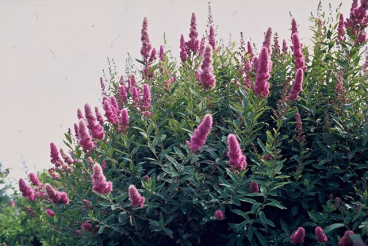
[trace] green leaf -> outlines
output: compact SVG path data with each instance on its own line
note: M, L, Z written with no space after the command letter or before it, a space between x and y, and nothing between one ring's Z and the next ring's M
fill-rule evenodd
M345 224L341 223L336 223L332 224L328 226L325 227L323 231L326 234L338 228L345 227Z

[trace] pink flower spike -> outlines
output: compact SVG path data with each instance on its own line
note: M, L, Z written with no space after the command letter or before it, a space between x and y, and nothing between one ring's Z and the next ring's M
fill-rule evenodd
M100 112L99 111L98 107L96 105L95 110L96 117L98 121L101 126L104 126L104 120Z
M21 192L23 197L28 197L33 196L34 192L26 183L23 178L20 178L19 181L19 189Z
M213 74L213 69L212 62L213 64L212 55L212 47L210 46L206 46L204 54L204 57L201 66L202 71L200 75L200 85L205 89L214 89L216 85L216 79L214 75Z
M41 183L37 177L34 173L30 173L29 176L30 180L32 184L32 185L37 186L41 185Z
M299 227L295 233L290 237L291 240L291 244L296 245L296 244L300 244L304 243L305 231L305 230L303 227Z
M81 227L85 232L90 233L93 231L93 225L89 222L91 221L87 221L87 222L82 223Z
M213 120L212 119L212 115L210 114L206 114L203 120L194 132L194 134L191 138L190 145L190 150L194 152L199 152L201 148L205 143L207 139L207 137L211 129Z
M50 209L46 209L45 211L49 217L54 217L55 215L54 211Z
M150 58L149 59L149 63L150 63L156 60L157 58L157 52L155 48L153 48L151 52Z
M102 94L102 95L106 95L105 86L104 82L102 77L100 77L100 83Z
M85 113L87 122L87 126L88 128L91 132L92 137L98 139L103 139L104 137L104 131L103 127L99 124L96 118L93 113L89 104L85 104Z
M144 60L147 61L148 58L149 60L150 54L150 53L152 46L151 46L148 34L148 24L147 19L145 16L144 18L141 33L141 42L142 40L141 55L142 55Z
M114 125L116 125L118 122L118 118L115 107L111 105L111 102L109 98L105 97L103 99L103 106L105 113L105 115L108 121Z
M163 62L165 61L165 55L163 46L161 44L160 48L159 55L160 60Z
M268 49L269 55L271 52L271 45L272 31L271 27L269 27L265 35L264 41L263 43L263 47L265 47Z
M79 144L83 147L83 151L87 152L88 151L94 148L95 148L95 142L92 141L92 137L89 135L88 130L87 128L84 120L80 120L79 125L79 133L78 133L80 137L79 142Z
M54 190L50 184L46 184L45 188L46 192L47 195L50 200L55 204L61 203L68 204L69 204L69 198L68 198L66 193L64 192L60 192L56 190Z
M189 38L190 38L188 42L187 43L188 48L194 52L197 52L199 48L198 31L197 33L196 26L197 26L196 21L196 17L195 13L192 13L191 20Z
M270 77L270 66L271 62L269 53L267 48L263 47L260 54L259 59L257 63L257 72L255 84L253 88L255 93L260 96L266 98L269 94L269 88L270 84L269 84L268 80Z
M129 116L128 111L127 109L123 109L121 112L120 125L120 131L124 133L122 134L127 134L127 131L129 127Z
M242 152L238 141L236 136L233 134L229 134L228 137L228 151L227 155L229 158L229 163L231 167L232 170L243 170L246 168L247 164L246 160L246 156L244 156Z
M249 189L251 194L252 193L259 192L260 190L259 185L256 183L252 181L250 183Z
M56 164L54 165L58 167L61 163L61 159L60 159L58 150L55 144L54 143L50 143L50 147L51 151L50 150L51 163Z
M94 191L101 194L107 194L111 192L113 187L112 182L110 181L106 181L106 179L104 175L101 167L100 164L96 163L95 162L93 169L92 181L93 185L93 191Z
M79 128L77 123L74 123L74 127L75 133L76 138L79 139L79 134L78 131L79 133Z
M138 191L134 185L130 185L129 188L129 197L131 202L131 206L143 207L144 201L145 201L145 197L141 196Z
M293 84L290 92L288 96L288 99L292 101L293 101L297 100L299 93L303 90L302 86L303 80L303 76L304 72L302 68L299 68L296 74L295 80Z
M339 42L341 42L345 41L345 30L344 17L342 13L341 13L339 17L338 33L338 37L337 38Z
M287 44L285 39L283 39L282 49L282 53L285 54L286 54L287 50Z
M306 71L304 56L302 52L302 46L301 46L299 38L298 33L294 33L292 36L292 37L293 48L294 62L296 69L302 68L304 72L305 71Z
M327 236L323 233L323 229L320 227L316 227L315 230L315 235L317 239L318 242L321 243L326 243L328 241Z
M219 209L215 211L215 216L217 220L223 220L224 217L223 212Z
M83 199L83 201L85 208L89 209L89 208L93 207L91 205L91 202L85 199Z
M199 54L202 58L203 57L205 45L205 39L203 36L200 42Z
M213 50L216 50L216 45L215 34L213 26L211 24L209 31L209 43L212 47Z
M353 246L353 242L349 236L354 234L354 232L350 230L351 231L345 231L343 238L342 236L341 238L339 242L338 241L338 246Z
M185 36L181 35L180 42L180 57L182 62L185 63L185 60L186 62L188 56L187 51L186 43L185 42L184 37Z
M138 88L134 86L132 88L132 97L133 105L136 105L134 106L138 105L139 101L139 95L140 93Z
M151 106L151 95L150 88L148 84L144 84L143 87L143 93L141 102L141 106L142 110L148 110Z
M292 20L291 35L295 34L293 33L298 33L297 24L294 18Z
M78 108L77 111L77 115L78 119L84 119L83 113L82 113L81 109Z
M247 44L247 54L249 54L251 59L252 59L254 55L252 45L250 41L248 41Z

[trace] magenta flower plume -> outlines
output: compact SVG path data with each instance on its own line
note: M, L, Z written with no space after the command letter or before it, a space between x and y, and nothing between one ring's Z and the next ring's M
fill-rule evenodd
M118 122L118 116L115 107L111 104L111 100L109 98L105 97L103 99L103 106L105 113L105 115L108 121L114 125L116 125Z
M294 33L292 36L293 49L294 61L294 62L296 69L302 68L304 72L306 69L304 57L302 51L302 46L301 46L299 38L298 33Z
M270 75L270 66L271 62L269 53L267 48L263 47L260 54L259 59L257 63L257 72L255 84L253 89L256 94L262 97L267 97L269 93L269 88L270 84L269 84L268 80L271 76Z
M87 221L83 223L82 223L81 227L85 232L90 233L93 231L93 225L89 222L91 221Z
M78 119L84 119L83 113L82 113L81 109L78 108L77 111L77 115Z
M129 197L131 202L131 206L143 207L144 201L145 201L145 197L141 196L138 191L134 185L130 185L129 188Z
M228 151L227 155L229 158L229 163L231 167L231 169L236 170L243 170L246 168L247 164L246 160L246 156L244 156L242 152L238 141L236 136L233 134L229 134L228 137Z
M128 111L127 109L123 109L121 112L120 122L119 129L120 132L123 132L123 134L127 134L127 131L129 127L129 116Z
M205 143L207 139L207 137L211 129L213 121L212 116L211 114L206 114L203 120L194 132L194 134L191 138L190 145L190 150L194 152L199 152L201 148Z
M292 20L291 35L295 34L293 33L298 33L297 24L294 18Z
M188 48L194 52L197 52L199 48L199 46L198 33L196 29L197 24L196 21L196 17L195 13L192 13L191 20L190 29L189 38L190 38L188 42L187 43Z
M19 181L19 189L22 194L23 197L32 197L30 198L34 197L34 192L26 183L23 178L20 178ZM34 199L29 199L32 200Z
M215 211L215 216L217 220L223 220L224 217L223 212L219 209Z
M209 43L214 51L215 49L216 51L216 45L215 34L213 26L211 24L209 31Z
M350 237L350 235L352 235L355 233L352 231L345 231L343 238L342 236L338 244L338 246L353 246L353 242Z
M93 169L93 175L91 176L92 180L93 186L92 190L101 194L107 194L111 192L113 187L112 182L110 181L106 181L106 179L104 175L101 167L100 164L96 163L95 162Z
M340 42L346 41L345 40L345 30L344 17L342 13L341 13L339 17L338 32L337 40Z
M163 46L161 44L160 48L159 55L160 60L163 62L165 61L165 55Z
M119 97L119 101L121 105L123 105L127 104L128 100L128 94L127 90L123 84L119 89L118 95Z
M323 233L323 229L320 227L316 227L315 230L315 235L317 239L318 242L321 243L326 243L328 241L327 236Z
M146 16L143 21L143 23L141 33L141 39L142 43L141 52L140 50L142 57L143 55L144 60L146 60L150 57L150 53L152 46L151 46L148 34L148 24Z
M265 35L264 41L263 43L263 47L266 47L267 48L269 53L271 53L271 45L272 31L271 27L269 27Z
M34 173L30 173L29 176L30 182L31 180L32 185L37 186L41 185L41 183L37 177Z
M138 88L134 86L132 88L132 97L133 105L138 105L139 101L139 95L140 93Z
M151 106L151 95L150 88L148 84L144 84L143 87L143 93L141 103L141 108L144 110L148 110Z
M105 86L104 82L102 77L100 77L100 83L102 94L102 95L106 95Z
M67 155L61 147L60 152L60 153L65 162L70 165L74 163L72 162L74 162L72 158Z
M48 216L50 217L54 217L55 215L54 211L50 209L46 209L45 211Z
M290 243L294 245L304 243L305 231L306 230L302 227L299 227L295 233L290 237L291 241L292 242Z
M156 60L157 58L157 52L155 48L153 48L151 52L150 58L149 59L149 63L150 63Z
M254 55L252 45L249 40L247 43L247 54L249 54L251 59L252 59Z
M99 111L98 107L96 105L95 110L96 117L98 121L101 126L104 126L104 120L100 112Z
M252 181L250 183L249 189L251 194L252 193L259 192L260 190L259 185L256 183Z
M85 104L85 113L87 122L87 126L90 131L93 138L99 139L103 139L104 137L104 131L103 127L99 124L96 118L93 113L91 108L89 104Z
M49 200L50 200L55 204L61 203L68 204L69 204L69 199L66 193L64 192L60 192L56 190L54 190L50 184L46 184L45 188L47 196L48 196Z
M78 131L79 133L79 128L77 123L74 123L74 127L75 133L76 138L79 139L79 134Z
M89 209L89 208L93 207L91 205L91 201L89 201L85 199L83 199L83 201L85 208Z
M203 36L200 42L199 54L202 58L203 57L205 46L205 39Z
M204 54L204 58L201 65L202 72L200 74L200 85L205 89L213 89L216 85L216 80L213 74L213 69L212 62L213 64L212 55L212 47L210 46L206 46Z
M95 142L92 141L92 138L89 133L84 120L80 120L79 125L79 133L78 131L79 137L79 143L82 147L84 152L85 151L86 152L94 148L95 146Z
M285 54L287 51L287 44L285 39L283 39L282 49L282 53Z
M292 101L298 100L297 99L299 94L303 89L302 90L303 76L304 72L302 68L299 68L297 71L294 83L293 84L290 93L289 92L288 99Z
M188 56L187 51L186 43L185 42L184 37L185 36L181 35L180 42L180 57L182 62L185 63L186 60Z
M55 164L55 166L57 166L61 165L61 161L62 162L59 156L59 153L57 148L55 144L54 143L50 143L50 151L51 163Z

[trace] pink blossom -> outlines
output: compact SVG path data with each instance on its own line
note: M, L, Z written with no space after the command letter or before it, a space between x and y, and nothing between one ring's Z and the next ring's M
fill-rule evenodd
M282 49L282 53L285 54L286 54L287 50L287 44L285 39L283 39Z
M92 141L92 138L89 133L84 120L80 120L79 125L79 131L78 133L80 138L79 140L79 144L83 147L83 151L88 151L96 147L95 142Z
M199 54L202 58L203 57L205 46L205 39L203 36L200 42Z
M165 60L165 55L163 46L161 44L160 48L159 57L162 62L166 61Z
M216 45L215 34L213 26L211 24L209 31L209 43L212 47L213 50L216 50Z
M127 88L126 90L125 86L121 86L119 89L118 93L119 99L119 103L120 101L121 105L127 104L128 100Z
M78 108L77 111L77 115L78 119L84 119L83 113L82 112L80 108Z
M338 241L338 246L353 246L353 242L349 236L354 234L354 232L350 230L351 231L345 231L343 238L342 236L341 238L339 242Z
M73 164L74 161L73 160L71 157L67 156L63 149L60 149L60 153L65 162L70 165Z
M157 52L155 48L153 48L151 52L150 58L149 59L149 63L150 63L156 60L157 58Z
M323 233L323 229L320 227L316 227L315 230L315 235L317 239L318 242L321 243L326 243L328 241L327 236Z
M124 76L122 75L121 75L119 83L121 86L124 86L125 82L124 80Z
M61 163L61 159L60 159L58 150L55 144L54 143L50 143L50 149L51 149L50 151L51 163L55 164L55 166L59 166Z
M294 101L298 98L299 93L303 90L302 86L303 80L303 76L304 72L302 68L299 68L297 71L294 83L293 84L290 92L288 96L288 99Z
M186 43L185 42L184 37L185 36L181 35L180 44L180 57L182 62L185 63L185 60L186 62L188 56L187 51Z
M341 13L339 17L338 34L338 38L337 36L338 41L342 42L345 41L345 30L344 17L342 13Z
M144 110L148 110L151 106L151 95L150 88L148 84L144 84L143 87L143 93L141 103L141 108Z
M250 183L249 189L251 194L252 193L259 192L260 190L259 185L256 183L252 181Z
M130 185L129 188L129 197L131 202L131 206L143 207L144 201L145 201L145 197L141 196L138 191L134 185Z
M201 148L205 143L207 139L207 137L211 129L213 120L212 119L212 115L210 114L206 114L203 120L194 132L193 136L191 137L190 146L190 150L195 152L199 152Z
M129 116L128 111L127 109L123 109L120 114L121 114L120 120L119 131L122 132L124 133L122 134L127 134L127 131L129 127Z
M140 93L138 88L134 86L132 88L132 97L133 105L138 105L139 101L139 95Z
M93 226L90 222L89 220L85 222L83 223L82 223L81 227L85 232L90 233L93 231Z
M266 47L267 48L269 53L271 53L271 45L272 31L271 27L269 27L265 35L264 41L263 43L263 47Z
M204 58L201 65L202 73L201 71L200 78L201 83L200 85L205 89L211 89L215 88L216 84L216 79L213 74L213 69L212 62L213 64L212 55L212 47L210 46L206 46L204 54Z
M294 245L304 243L305 231L306 230L302 227L299 227L295 233L290 237L291 241L292 242L290 243Z
M104 137L104 131L103 127L99 124L96 118L93 113L89 104L85 104L85 113L87 122L87 126L88 128L91 132L92 137L98 139L103 139Z
M292 36L292 37L293 48L294 62L296 69L302 68L304 72L305 71L306 71L304 56L302 52L302 46L301 46L299 38L298 33L294 33Z
M256 74L258 70L258 63L259 65L258 57L256 56L254 56L252 60L253 68L253 70Z
M108 99L110 98L104 97L103 100L103 106L105 113L105 115L108 121L114 125L116 125L118 122L118 116L116 110L116 108L111 104L111 100Z
M143 21L143 23L141 33L141 39L142 43L141 52L140 50L142 57L143 55L144 60L147 60L150 56L150 52L152 47L151 46L148 34L148 24L146 16Z
M189 38L190 38L188 42L187 43L188 48L194 52L197 52L199 48L198 31L197 33L196 26L197 26L196 21L196 17L195 13L192 13L191 20Z
M252 59L254 55L252 45L250 41L248 41L247 44L247 54L249 54L251 59Z
M295 117L296 119L296 130L297 134L295 138L299 143L304 143L306 141L305 138L304 132L302 128L302 124L301 117L299 113L296 113Z
M54 211L50 209L46 209L45 211L49 217L54 217L55 215Z
M93 191L97 192L101 194L107 194L111 192L113 187L112 186L112 182L110 181L106 181L106 179L104 175L101 167L100 164L96 163L95 162L93 169L92 181L93 185Z
M100 112L99 111L98 107L96 105L95 110L96 117L98 121L101 126L104 126L104 120Z
M104 82L102 77L100 77L100 83L102 94L102 95L106 95L105 86Z
M32 184L32 185L37 186L41 185L41 183L37 177L34 173L30 173L29 176L30 180Z
M269 53L267 48L263 47L260 54L258 62L258 66L255 84L253 89L256 94L262 97L267 97L269 93L269 88L270 84L269 84L268 80L271 76L270 75L270 66L271 62Z
M34 198L34 192L26 183L23 178L20 178L19 181L19 189L21 192L23 197L27 197L32 199L28 199L30 200L34 200L32 198Z
M50 184L46 184L45 188L46 192L47 195L50 200L55 204L61 203L68 204L69 204L69 199L66 193L64 192L60 192L56 190L54 190Z
M79 230L75 230L75 232L78 236L82 236L82 232Z
M78 135L79 129L78 124L76 123L74 123L74 127L75 133L76 138L79 139L79 133Z
M85 199L83 199L83 201L85 208L89 209L90 207L91 209L91 202Z
M217 220L223 220L224 217L223 212L219 209L215 211L215 216Z
M291 35L295 34L293 33L298 33L297 24L294 18L292 20Z
M229 134L228 137L228 151L227 155L229 158L229 163L231 167L231 169L236 170L243 170L246 168L247 164L246 160L246 156L244 156L242 152L238 141L236 135L232 134Z

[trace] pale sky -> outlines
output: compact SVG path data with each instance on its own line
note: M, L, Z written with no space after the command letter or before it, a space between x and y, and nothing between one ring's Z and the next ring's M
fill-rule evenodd
M6 167L11 168L11 177L17 179L26 175L21 161L25 161L30 171L37 171L51 167L49 143L54 141L58 147L64 147L62 143L65 133L77 120L76 111L87 103L101 108L99 80L103 69L107 70L107 57L115 59L119 74L124 73L126 54L129 52L133 58L140 58L140 34L143 18L148 17L149 38L156 49L163 43L164 32L167 39L167 49L171 49L176 57L179 53L179 41L181 33L188 39L191 13L195 12L197 16L199 36L204 35L207 21L208 1L198 0L88 0L0 0L0 128L2 132L0 139L0 162ZM250 39L260 48L265 32L269 26L290 44L290 11L299 25L299 32L303 43L308 43L311 37L309 17L312 11L315 15L319 0L212 0L211 6L215 25L218 26L217 37L229 42L230 32L232 41L239 43L240 31L243 31L246 42ZM351 0L323 0L324 11L329 12L328 3L332 3L333 17L339 4L343 3L341 11L348 17Z

